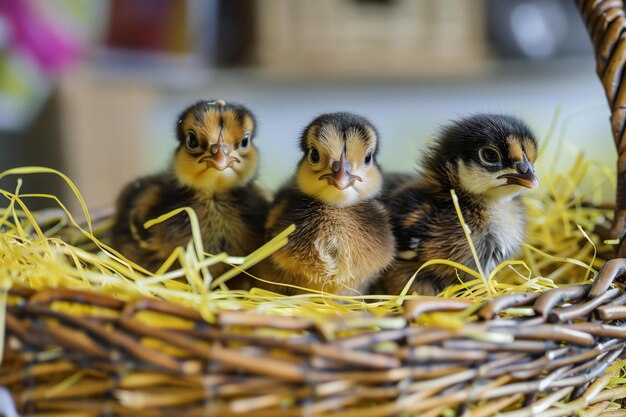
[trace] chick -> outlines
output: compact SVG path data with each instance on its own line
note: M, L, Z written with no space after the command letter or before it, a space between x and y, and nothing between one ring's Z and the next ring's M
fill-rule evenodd
M252 113L242 105L218 101L201 101L184 110L178 119L176 130L178 144L169 168L160 174L141 178L127 185L118 198L112 237L114 247L127 257L151 271L157 270L176 247L187 245L191 237L191 231L188 215L180 214L148 229L142 227L145 222L177 208L188 206L194 209L198 217L205 251L214 254L224 251L235 256L246 255L258 248L264 241L264 225L269 205L262 193L253 183L257 171L258 155L254 142L256 124ZM219 264L209 270L215 275L224 271L228 266Z
M274 236L291 224L297 225L287 245L271 256L272 274L266 274L266 279L336 294L350 293L352 289L362 292L393 259L395 244L387 212L382 204L375 198L381 190L382 176L376 161L379 137L375 127L366 118L350 113L332 113L319 116L306 127L301 136L300 145L303 153L294 178L278 192L269 213L266 228L267 238ZM287 287L279 286L271 289L286 293L298 292Z
M455 190L465 220L471 231L471 237L484 273L488 275L498 264L516 254L525 236L525 212L519 197L521 191L537 187L538 183L533 164L537 154L537 142L534 135L524 122L511 116L487 114L480 114L453 123L445 129L426 154L421 167L421 176L392 190L387 201L397 245L397 258L381 282L389 294L398 294L420 266L428 260L441 259L452 260L476 270L476 265L453 204L450 189ZM410 289L424 295L434 295L465 276L462 272L448 266L432 265L421 271Z

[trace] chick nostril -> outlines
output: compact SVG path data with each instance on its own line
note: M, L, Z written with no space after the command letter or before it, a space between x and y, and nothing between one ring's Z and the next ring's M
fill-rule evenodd
M352 166L350 162L344 161L334 161L331 165L331 167L332 171L336 173L342 169L344 170L342 171L350 172L352 168Z
M221 146L218 142L218 144L214 144L210 146L209 150L212 155L216 155L219 151L221 149L223 153L229 154L229 146L226 144L222 144Z
M516 169L519 173L526 174L529 170L530 169L528 165L529 164L527 164L523 162L519 162L517 163L516 164Z

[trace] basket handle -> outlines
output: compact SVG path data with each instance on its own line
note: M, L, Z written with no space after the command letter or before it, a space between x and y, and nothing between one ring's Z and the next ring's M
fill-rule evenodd
M620 243L615 254L620 258L626 257L626 246L624 238L626 230L626 82L623 77L626 61L626 19L622 0L576 0L577 6L591 38L597 64L597 73L603 85L611 111L611 122L612 132L618 154L617 175L616 203L613 224L610 233L612 238L620 239Z

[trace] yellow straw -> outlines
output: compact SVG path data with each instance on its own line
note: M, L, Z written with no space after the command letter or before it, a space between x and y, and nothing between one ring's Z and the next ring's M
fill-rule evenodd
M485 275L481 263L470 235L471 231L469 227L465 222L458 202L458 198L454 190L450 190L454 207L469 245L476 265L478 270L479 275L483 280L486 288L489 294L493 294L493 291L490 285L489 279Z

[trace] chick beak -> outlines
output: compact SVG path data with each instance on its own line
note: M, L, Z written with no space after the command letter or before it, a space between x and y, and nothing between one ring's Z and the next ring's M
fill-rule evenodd
M511 184L518 185L528 188L536 188L538 185L538 180L535 174L534 167L527 158L525 154L523 154L523 161L515 163L515 168L518 173L504 174L498 177L498 179L503 178L507 178L507 184Z
M334 161L331 165L332 172L334 173L322 175L319 179L327 179L328 183L336 187L341 190L344 190L350 186L352 186L356 180L362 181L361 177L350 173L352 166L350 162L346 158L345 149L342 153L339 161Z
M220 133L217 143L209 146L209 151L210 155L205 157L201 158L199 162L206 162L212 167L220 171L222 171L232 166L234 162L239 162L239 159L234 157L229 156L229 146L224 143L223 137Z

